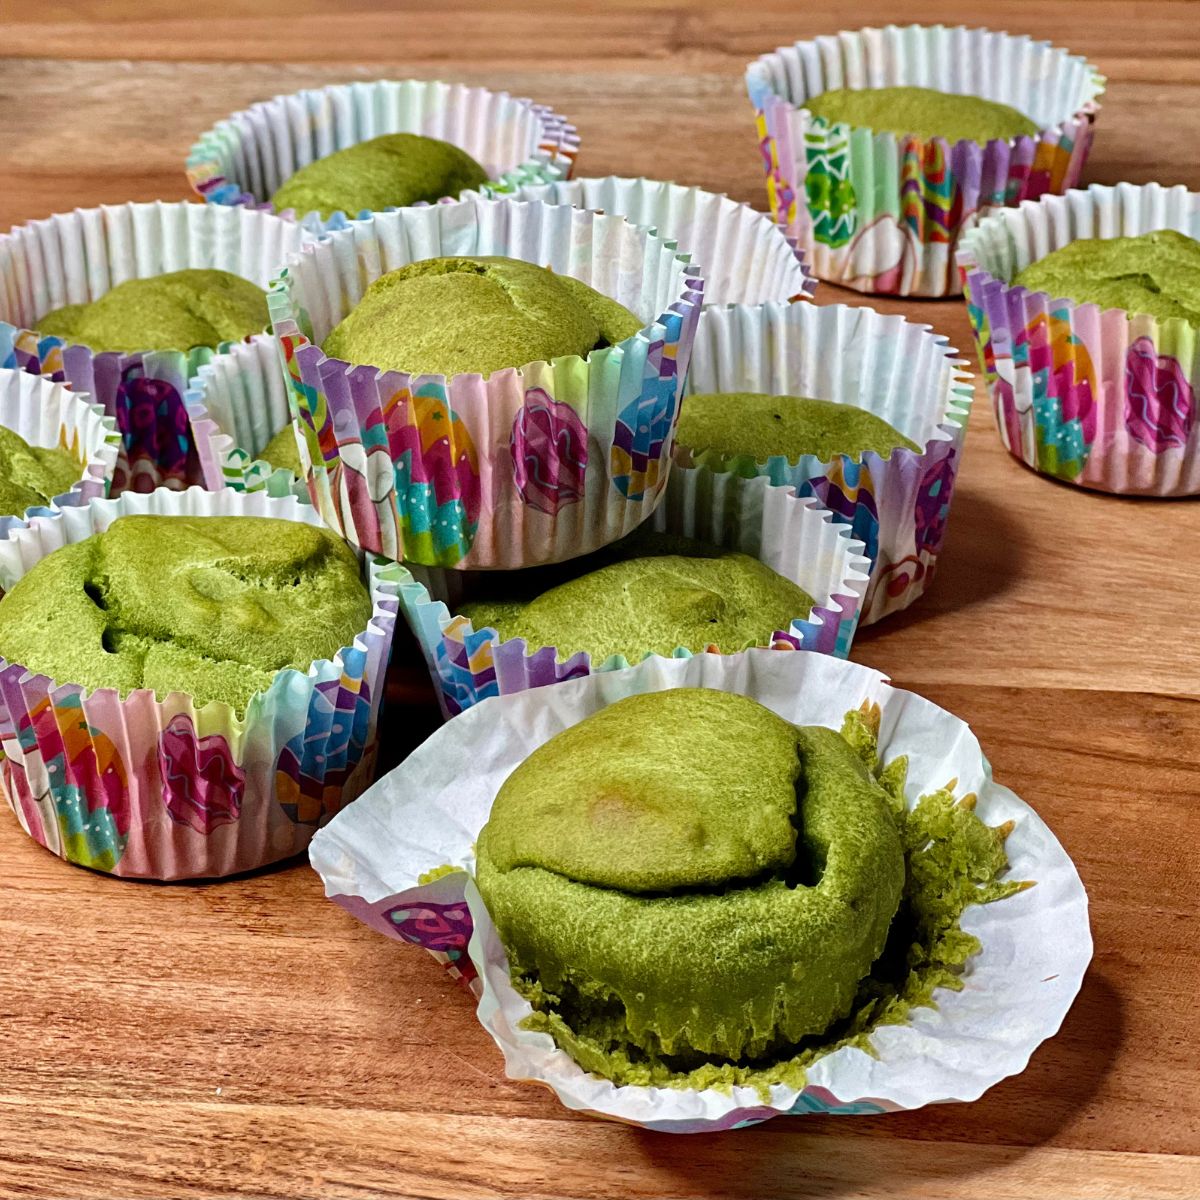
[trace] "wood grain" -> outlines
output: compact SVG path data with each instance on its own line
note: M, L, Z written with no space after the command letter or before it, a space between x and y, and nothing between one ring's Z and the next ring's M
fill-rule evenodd
M910 611L860 635L853 655L958 713L975 727L1000 779L1037 807L1075 858L1090 895L1097 958L1059 1035L978 1102L878 1118L802 1118L711 1138L672 1138L575 1117L543 1090L509 1082L468 1001L422 952L380 939L323 899L319 881L303 862L223 884L159 887L122 883L68 867L29 843L7 812L0 814L0 947L0 1197L417 1196L863 1198L1028 1200L1192 1200L1200 1194L1200 964L1200 636L1200 503L1118 500L1040 480L1005 455L980 396L937 585ZM584 137L579 173L648 175L694 182L762 205L761 173L740 77L745 60L788 39L859 23L910 19L911 5L871 1L848 15L844 4L762 0L752 6L671 0L562 4L445 0L435 5L304 0L80 0L28 10L0 7L0 227L81 204L188 195L180 165L195 134L232 110L274 93L361 76L456 78L538 97L573 118ZM1178 0L991 4L989 24L1066 41L1110 77L1089 178L1200 183L1199 5ZM392 678L386 756L393 763L433 727L432 692L411 640L402 640ZM961 302L873 302L932 325L965 351L968 331ZM958 4L924 4L923 20L973 20ZM821 302L868 302L823 286Z

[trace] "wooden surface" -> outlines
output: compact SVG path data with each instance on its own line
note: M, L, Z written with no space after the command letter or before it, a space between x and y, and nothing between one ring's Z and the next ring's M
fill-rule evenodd
M318 879L303 862L239 882L168 888L117 882L66 866L28 842L7 810L0 814L0 1197L388 1196L663 1197L1129 1200L1200 1197L1200 601L1200 502L1130 502L1087 494L1037 478L1005 456L983 403L976 409L938 583L911 611L861 635L853 655L949 708L974 725L1000 779L1037 807L1074 857L1090 893L1096 960L1060 1034L1036 1053L1028 1070L973 1103L876 1118L803 1117L709 1138L670 1138L570 1115L544 1090L509 1082L469 1003L423 952L382 939L324 900ZM231 110L281 91L348 78L409 75L468 80L535 96L572 117L583 135L580 174L640 174L693 182L763 205L759 157L740 80L745 60L784 41L845 25L911 18L909 4L597 0L549 5L478 0L318 3L313 0L77 0L67 5L0 6L0 227L78 205L187 195L181 163L194 135ZM1178 0L989 4L988 24L1058 39L1090 57L1109 78L1089 179L1200 183L1200 5ZM388 752L396 759L433 725L428 685L405 646ZM928 322L968 347L961 302L879 306ZM923 20L978 20L964 5L923 4ZM820 300L863 302L823 285Z

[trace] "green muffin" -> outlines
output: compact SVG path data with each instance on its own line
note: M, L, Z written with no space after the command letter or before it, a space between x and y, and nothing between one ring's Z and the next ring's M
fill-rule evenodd
M528 757L504 782L477 842L477 882L520 987L556 1014L569 1051L582 1049L568 1036L571 1028L605 1029L627 1061L651 1056L684 1071L706 1056L745 1061L779 1053L847 1016L859 985L882 950L905 883L904 855L889 798L847 740L827 728L793 726L746 697L702 689L681 689L626 698L559 734ZM601 1057L581 1064L622 1081L611 1060Z
M794 620L806 618L815 601L799 587L750 555L729 551L712 551L702 558L687 548L684 553L654 552L649 556L625 559L588 572L526 600L497 599L472 601L458 607L476 629L494 628L502 639L525 638L529 651L555 645L561 659L585 650L595 664L617 655L633 663L652 653L669 656L679 647L698 653L713 645L722 653L734 653L750 646L766 645L773 630L788 630Z
M45 315L37 321L38 333L56 336L99 352L182 351L197 347L214 347L264 331L269 321L265 291L249 281L222 270L188 269L120 283L93 302L62 307Z
M1013 280L1013 285L1049 294L1053 298L1149 315L1161 320L1179 318L1200 327L1200 241L1173 230L1158 230L1135 237L1077 239L1024 268Z
M902 136L911 134L923 140L941 137L950 142L973 141L983 145L994 139L1008 140L1023 135L1039 134L1038 125L1013 107L976 96L946 93L923 87L899 86L895 87L830 90L804 102L804 109L832 123L843 123L877 132L887 132Z
M292 425L288 424L267 443L256 457L279 469L286 469L298 476L304 473L300 458L296 435Z
M497 370L570 355L586 356L591 350L616 343L636 334L646 323L623 306L573 278L524 261L502 257L446 257L418 261L388 273L373 282L359 303L327 336L321 346L327 355L344 361L415 374L489 374Z
M34 565L0 601L0 656L59 682L118 689L122 695L139 688L152 688L160 698L177 691L189 694L198 706L219 699L242 713L253 694L269 687L278 672L290 668L304 672L316 660L332 657L367 627L372 605L354 553L333 533L301 523L270 518L133 515L119 518L105 531L58 549Z
M703 393L685 397L677 430L677 443L690 449L694 455L710 454L722 458L748 458L759 464L779 455L793 462L809 454L826 463L841 453L857 459L870 450L885 457L898 447L916 451L920 448L877 415L853 405L795 396L754 393Z
M56 496L67 492L84 478L84 467L73 455L63 449L32 446L14 431L0 425L0 514L20 516L29 508L47 505Z
M316 211L326 220L339 211L354 218L364 211L376 211L458 196L464 190L478 188L489 180L487 173L467 152L443 140L410 133L386 134L351 146L314 161L291 175L269 199L277 211L292 209L300 216Z

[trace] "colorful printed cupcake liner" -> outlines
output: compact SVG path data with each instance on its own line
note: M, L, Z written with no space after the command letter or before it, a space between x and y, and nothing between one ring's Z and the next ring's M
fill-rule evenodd
M611 176L525 186L516 193L518 198L540 200L621 215L637 225L649 226L675 243L679 251L690 255L705 278L705 305L810 299L817 285L794 238L768 216L724 195L666 181Z
M509 1077L545 1084L568 1108L665 1132L709 1132L751 1124L781 1115L878 1113L918 1108L931 1103L973 1100L1002 1079L1024 1070L1035 1047L1057 1031L1080 986L1092 952L1086 894L1070 859L1035 811L992 779L989 765L967 724L917 695L894 688L876 671L828 656L751 650L732 656L701 655L688 659L651 658L630 668L487 701L445 725L403 763L315 837L309 854L330 898L381 934L424 946L478 997L478 1018L501 1048ZM1035 881L1035 886L996 903L967 908L961 927L981 940L983 950L963 968L963 991L937 991L937 1008L916 1008L904 1024L880 1027L870 1035L875 1055L848 1046L810 1065L803 1091L776 1084L765 1100L754 1087L726 1091L618 1086L583 1071L544 1034L521 1028L531 1008L512 988L505 953L472 880L474 842L505 779L539 744L628 694L702 686L748 695L794 723L839 727L844 713L869 701L881 708L880 756L909 756L908 800L950 785L958 795L977 794L976 812L988 826L1014 822L1006 843L1011 879Z
M91 395L115 420L123 441L112 490L147 492L158 486L179 489L200 481L200 469L183 399L190 377L217 352L205 347L131 353L101 352L36 331L38 319L63 305L93 301L122 282L187 268L222 268L265 288L286 257L312 236L295 225L265 213L159 201L80 210L30 222L0 236L0 366L44 375Z
M798 498L791 488L772 486L766 478L745 479L706 470L674 469L663 500L647 522L652 529L750 553L806 591L816 602L809 615L794 619L787 630L763 628L758 643L783 650L811 650L845 657L853 640L870 567L859 542L815 498ZM554 646L530 651L522 638L503 640L493 628L475 629L468 617L452 614L449 604L468 598L470 586L462 573L415 567L403 573L399 603L423 650L445 714L450 717L490 696L504 695L602 671L624 669L630 662L620 655L595 664L586 651L562 657ZM674 657L689 657L692 651L680 646L673 651Z
M1178 187L1121 183L1113 187L1097 185L994 214L965 236L957 256L981 364L992 397L1000 438L1013 456L1039 472L1089 488L1116 493L1166 497L1200 494L1200 331L1182 319L1165 320L1077 303L1011 285L1017 272L1075 239L1135 236L1158 229L1171 229L1200 238L1200 194Z
M264 338L234 345L201 366L183 396L198 454L204 486L212 491L227 487L243 492L265 491L272 496L295 495L308 501L307 484L287 468L279 468L257 457L270 440L292 421L286 378L280 368L279 353L273 339ZM298 438L302 460L308 449Z
M389 133L410 132L449 141L469 153L489 174L488 195L509 194L525 184L569 177L580 142L575 127L549 107L479 87L411 79L363 81L311 89L261 102L218 123L194 144L186 164L192 188L209 203L252 207L274 211L269 198L293 173L316 160L360 142ZM319 213L293 214L312 230L344 227L348 217L369 215L337 213L326 222Z
M618 539L651 513L668 478L679 397L701 304L703 282L673 244L616 216L539 202L470 197L464 201L395 210L357 222L297 252L271 290L270 310L288 375L292 411L307 439L310 495L327 523L364 549L428 566L517 568L576 557ZM358 366L327 357L318 346L378 276L412 261L443 255L498 255L525 259L578 278L644 317L646 328L614 346L495 372L491 375L419 376Z
M116 465L120 442L113 419L86 396L43 377L0 367L0 424L16 433L32 446L65 450L81 462L81 479L66 492L51 498L53 505L60 507L83 505L108 495ZM41 509L30 509L22 516L0 515L0 538L8 530Z
M1104 79L1083 59L1032 38L985 30L914 26L850 31L796 43L761 57L746 68L747 91L754 106L772 211L805 250L817 277L865 292L926 296L956 295L961 288L952 257L960 234L987 211L1076 186L1089 150ZM981 144L880 133L813 116L804 103L829 89L922 86L953 94L977 95L1015 107L1041 126L1040 134Z
M678 462L746 476L766 475L773 484L793 486L801 496L815 496L864 543L872 568L861 620L865 625L910 605L931 584L944 538L973 397L972 378L945 339L925 327L869 309L843 305L764 305L705 310L697 329L687 393L752 392L805 396L854 405L881 417L921 448L919 453L900 447L885 458L871 451L856 459L844 454L829 463L807 455L794 463L779 455L762 462L677 447Z
M304 851L316 828L367 787L373 776L378 715L396 616L398 567L372 561L363 566L374 604L368 626L332 659L317 661L305 672L282 670L267 691L256 694L240 719L229 706L215 700L198 709L189 696L175 692L159 700L151 690L138 690L121 699L117 691L56 682L0 657L0 782L21 825L35 841L68 861L123 877L161 879L223 876L263 866ZM161 489L33 517L0 540L0 587L9 588L36 562L63 545L80 541L126 514L268 516L320 525L314 509L295 500L193 488L181 493Z

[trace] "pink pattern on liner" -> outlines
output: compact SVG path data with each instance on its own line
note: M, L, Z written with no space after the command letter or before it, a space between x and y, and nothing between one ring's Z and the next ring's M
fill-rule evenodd
M524 405L515 416L510 439L515 483L524 503L537 510L552 515L583 498L588 460L588 435L586 427L572 405L556 400L541 388L532 388L526 392Z
M216 734L198 738L190 716L178 713L168 724L160 736L158 750L159 765L162 777L164 803L172 819L206 836L222 825L238 820L245 789L245 771L234 761L226 738Z
M1193 389L1186 378L1177 359L1168 355L1157 355L1154 342L1145 336L1137 338L1130 346L1125 360L1125 425L1132 438L1156 454L1185 446L1194 425L1196 416Z

